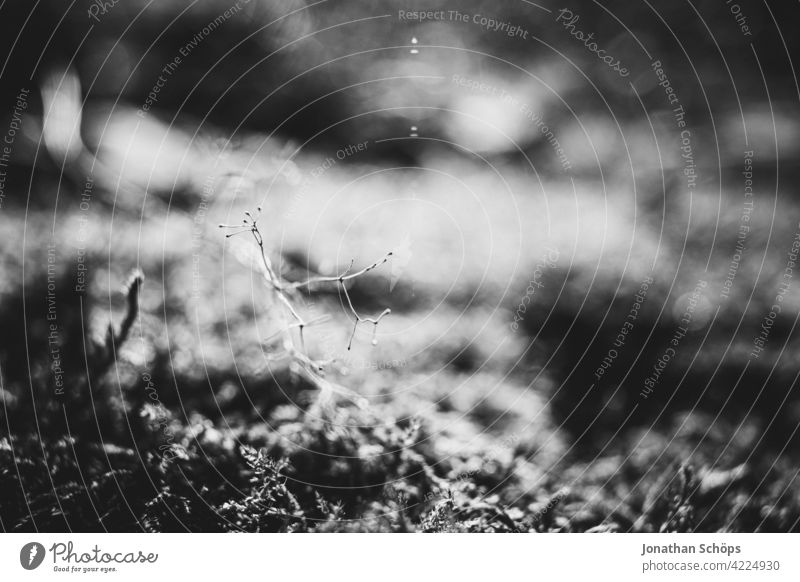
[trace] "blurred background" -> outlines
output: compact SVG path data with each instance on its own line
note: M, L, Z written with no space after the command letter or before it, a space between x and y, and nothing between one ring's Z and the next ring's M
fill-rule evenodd
M679 530L789 531L798 528L797 429L800 418L796 358L800 287L794 275L799 227L800 88L796 73L798 7L789 3L699 1L691 4L434 1L412 7L401 1L122 1L2 5L0 199L0 378L4 413L0 419L0 524L6 530L211 530L636 531ZM325 380L343 389L328 396L269 340L285 326L279 302L263 280L258 247L249 232L227 238L217 224L238 224L259 206L258 222L267 258L287 282L364 268L392 251L391 259L347 285L318 285L293 297L304 318L329 318L303 332L308 357L326 361ZM348 350L353 322L347 296L365 318L392 309L378 327L359 325Z

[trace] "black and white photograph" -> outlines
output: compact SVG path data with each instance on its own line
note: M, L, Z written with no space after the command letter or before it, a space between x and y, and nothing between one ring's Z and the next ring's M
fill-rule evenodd
M800 533L800 155L800 3L764 0L482 0L5 0L0 5L0 524L9 545L0 567L4 580L24 579L25 570L146 577L159 571L143 535L116 554L103 549L107 534L360 533L388 551L399 533L627 534L591 537L629 545L620 559L639 575L677 570L674 560L753 560L749 579L785 579L790 564L715 535ZM481 563L512 536L470 552ZM414 556L401 555L396 568L408 579ZM421 537L434 547L450 536Z

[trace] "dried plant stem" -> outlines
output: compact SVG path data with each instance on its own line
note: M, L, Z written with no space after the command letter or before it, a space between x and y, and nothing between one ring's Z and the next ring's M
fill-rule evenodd
M367 318L360 316L353 305L349 294L346 287L342 284L342 288L350 308L355 318L352 332L349 339L347 349L351 349L353 339L355 335L359 323L368 322L373 324L373 337L372 342L374 346L377 342L376 336L378 324L383 317L391 313L391 309L387 308L376 318Z
M359 324L370 323L374 326L372 344L377 344L377 326L383 318L391 313L391 309L386 308L376 317L372 318L363 316L356 310L347 288L347 282L364 275L384 264L390 259L393 253L389 252L379 260L355 272L351 272L354 264L353 259L343 272L335 276L321 276L298 282L288 282L282 279L273 268L266 251L263 238L257 223L258 219L249 212L245 212L245 218L241 224L233 225L220 224L220 228L234 229L225 238L248 232L252 235L258 247L265 280L287 312L291 315L293 321L284 323L282 329L268 339L269 341L279 334L284 336L284 356L289 357L301 367L315 384L330 389L334 386L319 376L333 360L315 361L308 356L305 345L304 328L326 321L329 316L321 316L306 322L293 303L293 293L302 288L309 288L315 285L332 283L341 287L353 318L353 327L346 349L351 350L353 340ZM300 347L296 347L291 330L296 328L298 332ZM259 215L262 207L258 207Z
M352 259L349 266L343 273L338 276L316 277L302 282L290 283L287 288L295 289L319 283L334 282L343 283L348 280L356 278L363 275L387 262L391 257L393 253L389 251L382 259L366 267L355 273L349 274L349 273L354 263Z

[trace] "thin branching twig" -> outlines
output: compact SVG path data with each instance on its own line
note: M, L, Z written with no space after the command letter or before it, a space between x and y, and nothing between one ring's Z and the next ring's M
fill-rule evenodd
M219 224L220 228L232 230L225 237L229 238L244 233L251 233L259 249L259 254L265 280L292 319L277 332L264 341L270 344L277 336L282 335L284 339L284 352L274 359L286 357L299 364L314 383L328 390L335 390L336 386L322 378L323 371L335 360L318 361L309 357L305 346L304 329L326 321L330 318L326 315L309 320L304 319L293 302L295 292L303 287L310 290L313 286L331 283L341 287L353 318L353 327L346 349L351 350L353 340L359 324L370 322L373 326L372 344L377 345L377 326L383 318L391 313L391 309L386 308L376 317L364 317L356 310L347 288L347 282L364 275L384 264L392 257L393 253L389 252L379 260L355 272L351 272L354 264L353 259L347 268L337 276L320 276L297 282L290 282L283 279L273 267L268 257L258 222L262 208L259 205L255 216L247 211L241 224ZM294 343L293 329L298 329L299 347Z

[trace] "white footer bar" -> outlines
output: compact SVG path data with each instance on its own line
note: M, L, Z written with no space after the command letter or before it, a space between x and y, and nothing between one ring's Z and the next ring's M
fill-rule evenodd
M589 579L612 580L800 580L800 534L434 534L72 534L0 534L0 579L5 580L137 580L174 580L173 576L185 576L187 580L249 580L317 580L327 582L440 580L453 581Z

